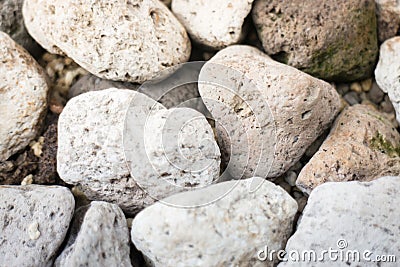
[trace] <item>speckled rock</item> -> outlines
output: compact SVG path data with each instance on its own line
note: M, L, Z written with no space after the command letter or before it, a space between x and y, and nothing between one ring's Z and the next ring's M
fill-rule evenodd
M187 209L171 206L158 202L139 213L134 219L132 223L131 237L134 244L144 255L148 263L152 266L273 266L272 262L257 262L257 251L266 245L271 249L278 250L282 248L291 232L294 216L297 210L297 203L281 188L268 181L263 181L259 178L253 178L262 183L257 190L250 190L248 186L252 179L224 182L196 191L183 193L167 198L165 202L174 203L177 199L205 205L207 198L218 200L205 206ZM220 198L226 191L227 193L224 197Z
M0 203L0 227L1 231L0 240L0 266L51 266L54 258L66 235L74 209L74 200L73 196L67 188L56 186L49 186L29 185L27 186L0 186L0 193L2 200Z
M129 255L129 233L125 217L122 211L117 205L104 202L93 201L85 215L78 234L72 244L66 248L56 260L55 266L131 266Z
M138 0L134 1L116 0L106 2L98 0L94 1L76 0L66 2L61 0L50 1L28 0L24 2L23 11L26 27L35 40L51 53L66 54L81 66L97 76L108 79L135 82L140 83L152 78L160 71L168 67L187 61L190 55L191 45L185 30L172 13L164 4L157 0Z
M343 255L350 257L347 252L358 251L361 261L350 258L347 263L345 258L342 262L341 259L329 261L329 254L325 253L325 261L312 266L381 266L376 260L378 255L400 255L400 242L397 238L400 234L400 225L397 212L400 204L400 177L383 177L377 180L368 182L328 183L318 187L311 194L295 233L289 240L286 246L286 251L315 251L316 255L320 258L324 250L332 249L339 252L331 257ZM310 266L310 261L291 261L288 256L289 262L281 263L278 267L289 266ZM386 266L398 266L395 262L381 263ZM369 257L372 261L368 262Z
M28 33L25 27L22 15L22 10L23 0L4 0L0 2L0 31L7 33L13 39L19 44L29 51L32 54L37 54L40 50L39 46L32 38Z
M380 56L378 64L375 70L376 81L380 88L386 93L387 93L396 111L396 116L398 121L400 121L400 56L400 37L395 37L386 41L381 45L380 52Z
M309 193L316 187L321 184L327 182L339 182L356 180L363 181L370 181L385 175L398 175L400 172L400 148L396 145L400 143L400 135L383 113L381 113L366 105L355 105L344 110L337 119L329 135L317 152L301 171L296 182L297 186L304 192Z
M378 27L378 36L380 41L382 42L388 39L393 37L397 34L400 29L400 2L396 0L375 0L377 9Z
M186 28L192 39L198 43L210 48L219 49L223 48L232 44L238 43L242 38L244 34L243 28L244 20L251 11L253 0L236 1L232 0L221 0L217 1L205 0L207 1L199 0L190 1L184 0L173 0L171 8L173 12Z
M216 179L219 173L219 154L212 154L205 149L217 149L216 143L203 143L203 138L207 141L213 140L212 130L203 116L199 113L190 109L178 110L178 114L171 110L167 111L164 107L145 95L131 90L113 89L107 89L83 94L70 100L59 118L57 167L59 175L65 182L76 185L82 190L89 199L106 201L118 204L125 212L133 213L154 202L156 198L167 197L171 191L185 189L175 185L193 181L203 185ZM200 165L210 163L210 167L200 171L196 170L191 172L177 168L184 160L177 162L179 151L173 145L182 145L182 150L185 157L189 157L191 163L196 162ZM170 113L176 114L178 118L193 119L193 123L199 123L194 128L192 123L188 123L187 132L179 132L181 128L171 129L167 127L182 126L166 123ZM176 138L172 141L183 141L180 143L164 143L163 135ZM153 185L150 193L156 193L148 195L146 189L147 182ZM150 133L145 134L145 125L150 128ZM165 146L166 156L159 144ZM172 184L161 182L172 179ZM154 136L161 137L157 140L150 140ZM197 134L193 134L189 131L194 129ZM178 151L170 155L171 151ZM175 133L183 136L174 136ZM156 162L148 161L150 158Z
M298 161L308 147L330 123L339 111L340 105L340 99L335 89L327 83L312 77L294 68L274 61L257 49L249 46L238 45L227 48L219 52L203 66L200 76L199 90L205 104L217 122L216 126L217 136L222 152L222 159L225 163L229 162L228 170L234 178L258 176L263 177L277 177L285 172Z
M5 33L0 32L0 65L0 113L2 117L0 121L0 161L4 161L17 152L23 149L37 136L47 109L47 96L48 88L45 75L42 69L28 53Z
M329 1L325 0L307 1L298 0L292 1L284 1L274 0L270 1L256 0L252 13L257 30L265 51L276 59L322 79L336 81L350 81L371 77L378 53L376 28L375 5L374 0L351 0Z

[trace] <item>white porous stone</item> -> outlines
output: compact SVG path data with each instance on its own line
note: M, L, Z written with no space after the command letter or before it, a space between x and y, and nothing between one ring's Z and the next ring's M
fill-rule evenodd
M106 201L118 204L125 212L134 213L158 199L166 197L178 190L185 190L184 186L191 187L210 183L217 179L219 174L219 150L214 139L212 130L203 115L191 109L172 109L167 111L163 106L145 95L131 90L115 89L108 89L83 94L71 99L66 106L60 116L58 128L58 142L57 167L59 175L65 182L79 186L89 199ZM149 192L147 185L151 185Z
M35 40L51 53L65 54L91 73L103 78L117 80L135 82L143 82L154 77L158 72L168 67L187 61L190 55L191 45L185 30L169 9L158 0L134 0L130 1L122 0L103 1L99 0L92 1L80 0L65 1L61 0L28 0L24 2L23 11L26 27Z
M27 186L0 186L0 193L2 200L0 204L0 266L51 266L54 258L66 235L74 210L74 199L72 193L66 188L58 186L51 186L29 185Z
M396 111L396 116L398 121L400 121L400 37L395 37L385 41L380 48L380 52L379 61L375 70L375 75L376 81L380 88L386 93L388 93L390 99Z
M129 254L130 253L129 240L129 233L125 217L122 211L117 205L104 202L99 202L95 201L91 203L85 215L78 234L72 244L66 248L56 260L55 266L124 266L129 267L131 266Z
M216 129L222 155L222 161L226 164L231 175L236 178L257 176L266 177L277 177L285 172L298 161L311 143L327 128L338 112L341 104L339 96L335 89L329 84L291 67L274 61L256 48L243 45L235 45L220 51L211 60L206 63L200 73L199 92L206 106L216 121Z
M193 40L200 44L216 49L220 49L239 42L244 35L243 28L244 21L251 10L252 6L253 0L221 0L217 1L209 0L173 0L171 7L173 12L186 28Z
M6 160L12 155L24 148L36 137L40 129L42 121L46 112L47 104L47 96L48 88L45 75L41 68L29 54L6 34L0 31L0 112L1 116L0 123L0 162Z
M278 267L290 266L380 266L379 262L375 261L379 255L394 255L398 258L400 254L400 225L398 211L400 204L400 177L383 177L371 182L358 182L354 181L345 183L332 182L319 186L311 193L296 231L286 245L286 252L297 251L302 258L304 251L314 251L317 258L322 258L323 251L331 249L339 252L331 257L338 256L337 260L330 260L327 252L324 256L324 261L308 261L296 260L296 254L292 254L294 260L287 256L288 262L281 263ZM353 258L346 259L349 251L359 252L360 262ZM381 262L382 266L398 266L398 262ZM345 255L344 260L340 260L340 254ZM373 261L367 261L364 256L368 257Z
M136 216L132 223L131 238L136 247L142 252L150 266L273 266L273 261L261 262L257 260L257 252L267 246L271 249L279 250L283 247L291 232L293 220L297 210L297 203L282 188L260 178L252 178L245 180L224 182L196 191L180 193L155 204L145 209ZM202 207L182 208L171 205L165 205L187 201ZM249 186L252 182L262 184L255 190L251 190Z
M149 109L165 109L162 105L142 94L129 90L111 88L106 90L85 93L70 100L59 117L58 132L57 170L61 179L70 184L78 185L88 198L94 200L102 200L119 204L121 208L131 211L134 203L145 198L145 193L140 190L132 178L125 160L123 142L125 116L133 99L137 99L138 116L145 116Z
M132 175L141 188L153 199L158 200L179 192L205 186L217 181L220 170L220 151L214 137L213 131L206 119L201 113L189 108L175 108L153 112L146 118L138 112L136 108L128 110L124 139L125 155Z

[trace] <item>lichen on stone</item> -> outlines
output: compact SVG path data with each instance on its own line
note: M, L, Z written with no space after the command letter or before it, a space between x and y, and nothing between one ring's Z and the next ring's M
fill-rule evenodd
M370 144L373 149L377 149L386 154L390 157L400 157L400 144L397 146L394 145L388 140L378 131L377 131L374 137L370 140Z

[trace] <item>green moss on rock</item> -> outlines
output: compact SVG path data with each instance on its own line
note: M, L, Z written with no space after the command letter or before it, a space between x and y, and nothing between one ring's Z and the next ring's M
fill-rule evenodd
M400 144L399 146L395 146L382 135L381 133L377 132L375 136L370 140L370 144L372 148L380 151L386 154L390 157L400 157Z

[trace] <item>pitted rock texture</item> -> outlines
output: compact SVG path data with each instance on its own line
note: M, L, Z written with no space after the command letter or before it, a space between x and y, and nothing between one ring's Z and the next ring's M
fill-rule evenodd
M327 182L340 182L356 180L363 181L370 181L386 175L398 175L400 172L400 147L397 146L400 142L400 135L383 113L377 111L371 107L366 105L356 105L347 108L342 112L335 122L333 127L329 135L317 152L300 172L296 184L303 192L308 193L320 184Z
M132 210L133 202L144 199L146 194L140 189L132 178L125 160L123 142L123 137L125 116L134 97L138 99L138 109L143 110L142 115L153 107L157 109L165 109L160 104L142 94L129 90L111 88L106 90L86 93L72 99L67 104L59 118L58 127L58 139L57 170L61 179L67 183L77 185L90 200L102 200L118 204L122 208L127 211Z
M173 0L171 8L173 12L185 27L194 41L209 48L217 49L221 49L232 44L238 43L243 38L244 32L243 28L244 20L251 11L253 0L242 0L238 1L232 0L221 0L217 1L205 0Z
M4 0L0 2L0 31L7 33L13 39L19 44L33 54L37 54L40 50L39 46L32 38L28 33L25 27L22 15L22 10L23 0Z
M204 185L217 179L219 174L219 152L214 139L212 130L203 116L199 113L190 109L181 109L167 110L160 104L143 94L131 90L113 89L86 93L71 99L66 106L59 118L57 167L59 175L65 182L76 185L82 190L89 199L106 201L118 204L124 211L132 214L155 201L154 197L161 198L168 196L176 190L185 190L181 186L190 183L186 186ZM182 128L184 132L171 121L166 122L169 118L188 119L187 127ZM189 171L187 166L182 170L180 164L188 164L185 159L194 164L208 168ZM149 196L145 191L147 183L154 184ZM171 142L163 136L172 137ZM161 137L152 141L153 136ZM173 147L179 144L183 147ZM171 112L177 116L170 116ZM194 128L193 123L197 123Z
M99 202L95 201L91 203L89 208L84 216L83 221L78 234L72 244L66 248L56 260L55 266L124 266L131 267L129 253L129 233L125 217L122 211L117 205L104 202Z
M219 52L203 66L200 76L199 90L205 104L216 121L216 128L218 140L222 152L222 161L228 165L228 170L234 178L257 176L276 178L285 172L298 161L311 143L327 128L338 112L340 107L340 99L335 89L326 82L319 80L292 67L274 61L257 49L249 46L238 45L229 47Z
M378 32L379 40L382 42L386 40L395 36L400 30L400 2L397 0L375 0L376 4L377 11L378 25Z
M371 182L328 183L318 187L311 193L295 233L289 240L286 246L286 251L296 251L301 252L313 250L319 259L328 248L339 251L336 256L345 255L344 261L338 260L329 260L329 254L325 252L324 261L312 262L299 260L294 262L288 257L289 261L281 263L278 267L291 266L376 266L380 265L376 260L378 255L394 255L398 258L400 254L400 242L397 238L400 234L400 224L398 218L398 210L400 203L400 177L383 177ZM351 257L346 263L346 255L350 258L353 254L346 254L353 251L359 252L360 262ZM399 264L395 262L385 262L381 265L395 267ZM365 257L370 258L369 262Z
M0 194L2 198L0 205L0 227L1 231L0 240L0 266L51 266L54 258L66 235L74 210L74 198L70 191L66 188L58 186L49 186L29 185L27 186L0 186Z
M61 0L52 1L28 0L24 2L23 13L27 29L37 42L51 53L66 54L81 66L96 76L108 79L141 83L154 77L158 72L175 65L185 62L189 59L191 48L190 42L184 28L165 5L158 0L142 0L128 1L124 0L102 1L98 0L94 1L74 0L66 2Z
M273 266L273 262L261 262L257 260L257 251L265 246L271 249L279 250L283 247L292 230L292 223L297 210L297 203L282 188L260 178L252 178L247 180L223 182L197 191L180 193L155 204L145 209L136 216L132 223L131 237L134 244L144 255L150 266ZM164 204L176 202L186 201L202 205L201 207L183 208ZM253 182L261 185L255 190L250 190L249 185ZM208 200L217 200L212 203Z
M319 78L334 81L351 81L371 77L378 53L375 8L374 0L351 0L329 1L325 0L307 1L297 0L293 1L265 0L256 0L252 13L253 19L265 51L276 59Z
M2 117L0 121L0 162L6 160L14 154L22 150L36 137L40 130L47 108L47 96L48 88L45 75L42 69L27 51L20 46L5 33L0 32L0 113Z
M220 169L220 151L214 137L213 131L206 119L201 113L189 108L175 108L151 112L146 116L137 109L137 105L133 104L128 111L124 139L125 155L131 174L140 187L154 200L159 200L173 194L187 190L193 190L214 183L219 179Z
M380 88L386 93L387 93L395 109L396 113L397 120L400 121L400 37L395 37L386 41L381 45L380 50L380 55L378 64L375 70L376 81Z

